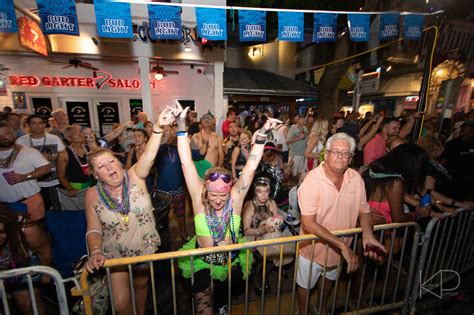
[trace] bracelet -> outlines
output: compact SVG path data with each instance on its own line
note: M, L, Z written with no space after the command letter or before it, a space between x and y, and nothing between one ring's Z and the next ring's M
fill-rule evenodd
M188 132L184 131L179 131L175 134L178 136L187 136Z
M96 233L102 235L102 234L99 230L95 229L94 229L87 231L85 235L86 239L88 235L92 233Z
M255 140L255 144L265 144L266 142L266 138L264 139L257 139Z
M94 250L92 251L91 251L89 256L93 256L92 255L99 252L103 254L103 252L101 248L98 248Z
M160 131L155 131L155 129L154 129L151 131L155 134L162 134L163 133L163 129L158 130Z

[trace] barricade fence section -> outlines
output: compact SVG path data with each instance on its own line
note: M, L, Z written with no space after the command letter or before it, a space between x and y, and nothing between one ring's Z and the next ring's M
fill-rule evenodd
M456 290L459 286L461 282L461 274L466 271L474 267L474 210L458 209L456 216L451 216L447 214L441 219L435 217L430 220L423 235L424 240L420 250L410 304L410 314L416 312L416 302L426 296L436 297L440 299L456 294Z
M139 313L134 283L134 275L146 269L150 274L148 301L148 310L156 314L196 314L193 287L202 276L202 270L194 270L197 259L210 258L210 270L205 270L211 275L218 266L215 257L227 257L228 262L232 261L238 251L242 272L235 273L235 264L227 262L227 280L222 287L222 281L211 278L210 287L214 295L223 295L228 307L227 314L296 314L311 314L322 307L324 295L307 290L304 309L299 309L298 302L299 287L296 281L300 261L299 249L321 241L313 235L304 235L242 243L210 248L202 248L135 257L106 260L104 265L106 282L103 286L110 291L110 307L112 314L116 314L116 295L121 293L114 292L112 282L113 272L128 270L129 284L134 315ZM416 264L420 239L419 226L415 223L379 225L374 230L376 237L386 248L387 254L383 263L377 263L364 256L362 233L360 228L333 232L337 237L349 239L353 252L358 256L360 265L358 271L348 275L346 271L347 266L342 258L336 266L322 267L322 271L316 270L315 264L307 264L307 269L303 270L309 285L312 273L321 272L319 283L324 288L326 283L332 287L326 307L329 314L354 312L373 313L395 309L407 310L406 306L409 302ZM81 290L73 290L73 295L82 295L85 314L97 314L94 298L91 294L91 287L90 275L84 271L81 277ZM187 257L192 264L190 278L183 278L177 262ZM251 273L252 254L254 259L259 259L262 265L261 272L253 272L253 277L240 278ZM159 288L164 284L170 284L169 300L164 300ZM259 296L252 292L252 282L260 282L262 288ZM270 279L273 290L271 294L264 288ZM329 246L323 244L327 261ZM276 276L269 277L270 269L276 272ZM163 266L167 266L169 273L163 273ZM311 251L311 258L315 257L314 246ZM163 277L155 277L160 270ZM330 282L328 278L336 278Z
M29 297L33 314L39 314L39 302L36 297L40 298L35 292L36 284L40 282L42 277L47 276L54 284L56 291L56 295L59 311L61 315L65 315L69 314L66 291L65 288L64 283L70 281L74 282L76 288L79 288L79 282L74 278L63 279L59 272L52 268L44 266L32 266L34 267L19 268L0 272L0 293L3 310L2 314L9 315L13 309L11 304L12 302L10 286L15 286L17 290L19 285L23 289L28 291L28 297Z

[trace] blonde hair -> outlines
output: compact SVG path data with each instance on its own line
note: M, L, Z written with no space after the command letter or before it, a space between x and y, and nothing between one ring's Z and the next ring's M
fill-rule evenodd
M329 123L327 119L323 117L317 117L319 118L315 120L311 130L310 136L314 135L324 144L326 140L329 130Z

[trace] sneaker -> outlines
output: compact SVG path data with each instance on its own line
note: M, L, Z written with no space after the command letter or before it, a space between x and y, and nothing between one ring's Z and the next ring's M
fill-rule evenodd
M217 314L220 315L227 315L228 313L228 307L229 306L225 305L223 306L217 310Z

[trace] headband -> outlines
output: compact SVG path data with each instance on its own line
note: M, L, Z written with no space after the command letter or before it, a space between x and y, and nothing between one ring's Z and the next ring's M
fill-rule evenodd
M218 179L214 181L206 180L206 185L207 189L209 192L222 193L227 193L231 191L232 183L232 181L228 183L225 183L222 178L219 177Z

